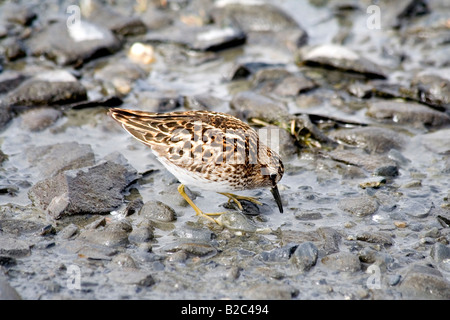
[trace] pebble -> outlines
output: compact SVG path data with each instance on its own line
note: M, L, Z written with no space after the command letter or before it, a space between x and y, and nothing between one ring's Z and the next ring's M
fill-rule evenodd
M427 127L436 128L444 126L450 123L450 117L446 113L440 112L419 103L390 101L377 101L370 103L366 113L368 116L378 120L389 120L401 124L409 124L418 127Z
M351 253L345 252L336 252L326 256L321 259L322 264L334 270L346 272L356 272L361 270L361 265L358 256Z
M405 298L416 299L442 299L446 300L450 299L450 283L443 278L439 271L428 266L414 265L409 268L407 275L406 274L399 287Z
M44 27L37 33L27 41L27 45L30 50L31 54L35 56L44 55L55 61L57 64L62 66L75 64L78 65L99 57L108 55L115 52L121 48L121 44L118 38L108 29L99 25L83 20L78 23L73 24L69 29L65 21L53 23Z
M22 114L21 119L22 117L22 126L27 130L34 132L40 131L45 129L51 126L62 116L62 111L51 108L43 108L33 109L26 112Z
M334 131L331 135L331 137L338 140L363 149L370 153L385 153L392 149L401 150L405 144L404 137L392 130L375 127L363 127L357 128Z
M20 296L14 288L9 284L7 280L4 276L0 276L0 300L22 300L21 296Z
M440 263L447 259L450 259L450 247L443 244L439 242L436 242L433 246L430 251L430 255L433 260L438 263Z
M318 248L311 242L304 242L297 247L292 255L290 259L294 264L300 271L307 271L311 269L316 263L318 256Z
M53 105L62 105L87 100L87 92L85 87L70 73L64 70L52 70L50 71L43 72L28 79L23 82L16 88L8 93L5 99L7 104L21 109L25 107L30 107L38 105L44 106Z
M297 62L302 64L314 66L323 66L336 69L343 71L362 74L368 78L381 79L386 79L387 76L380 66L366 58L361 56L354 51L346 47L334 44L326 44L313 47L302 47L297 52Z
M133 268L129 268L128 270L113 270L108 274L108 278L115 282L120 284L131 285L137 285L147 287L149 287L155 284L155 281L151 273L147 272L148 271L137 270Z
M95 213L108 213L117 207L122 204L123 198L122 190L138 177L135 170L116 162L109 160L93 166L79 169L75 169L62 172L51 178L45 179L33 185L29 192L29 196L36 205L49 213L53 218L58 219L64 216L76 214Z
M366 196L359 196L361 197L347 198L339 201L338 206L341 210L348 212L357 216L363 217L374 214L378 209L379 205L377 201L373 198Z
M79 239L85 240L94 244L100 245L108 247L118 247L123 246L129 243L128 238L129 234L131 231L131 227L129 224L122 221L109 223L104 227L94 229L90 229L82 230L80 233Z
M245 91L237 94L233 97L230 103L230 107L238 118L248 121L255 118L271 123L277 122L282 119L286 119L291 117L283 104L262 95L249 91Z
M0 234L0 255L8 255L15 258L27 256L31 254L30 245L24 241L17 239L11 237L6 235Z
M171 222L176 220L176 215L174 209L160 201L147 201L142 207L139 212L139 216L146 219L159 221L164 222Z

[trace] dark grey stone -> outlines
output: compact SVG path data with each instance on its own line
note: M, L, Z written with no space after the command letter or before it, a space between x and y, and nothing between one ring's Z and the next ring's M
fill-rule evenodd
M176 215L174 210L169 206L159 201L147 201L142 207L139 212L139 216L146 219L159 221L166 222L171 222L176 220Z
M69 29L65 20L51 24L45 27L27 41L27 44L32 54L37 56L43 55L54 61L59 65L81 64L91 60L97 58L111 54L120 49L121 43L111 31L105 28L81 19L80 23L72 27L74 29Z
M371 215L376 212L379 206L378 202L373 198L366 196L359 196L361 197L356 197L343 199L339 201L338 206L341 210L348 212L357 216L364 216Z
M415 126L421 126L437 128L450 124L450 116L445 113L438 111L424 105L418 103L410 102L384 101L378 101L370 103L366 114L371 117L378 120L390 120L400 124L407 124Z
M86 144L80 144L74 141L72 142L67 142L50 145L31 147L28 148L25 153L28 161L32 167L34 167L39 171L39 175L44 178L49 178L65 171L94 165L95 161L95 157L91 146Z
M91 213L101 214L108 213L118 207L123 201L123 196L121 192L133 181L138 177L137 172L133 169L113 161L103 161L102 163L81 169L76 169L62 172L53 177L41 181L35 184L29 191L29 197L37 207L48 212L50 216L56 219L69 215Z
M358 272L361 268L361 264L359 259L357 255L351 253L345 252L339 252L333 253L328 255L321 259L322 264L334 270L342 271L347 272Z
M307 271L311 269L316 263L318 256L318 248L311 242L304 242L298 246L292 255L291 260L297 268L301 271Z
M54 70L41 73L23 82L16 88L12 91L9 92L5 98L5 102L15 109L20 110L26 107L38 106L61 105L82 101L87 99L87 92L84 86L73 76L69 72L61 70Z

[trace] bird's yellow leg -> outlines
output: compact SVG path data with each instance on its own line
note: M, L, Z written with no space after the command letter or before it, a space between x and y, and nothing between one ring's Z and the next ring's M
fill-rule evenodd
M240 200L246 200L259 205L261 205L263 204L256 199L258 198L246 196L241 196L230 193L219 193L229 198L228 202L233 201L236 203L241 211L244 209L239 201Z
M183 198L187 201L189 205L193 208L197 215L201 216L211 221L220 225L222 224L217 221L217 220L209 216L216 216L222 214L226 212L210 213L205 213L200 210L189 197L186 193L184 189L184 185L182 184L178 187L178 191Z

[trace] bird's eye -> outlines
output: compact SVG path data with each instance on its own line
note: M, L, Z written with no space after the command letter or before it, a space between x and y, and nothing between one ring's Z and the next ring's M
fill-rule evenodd
M273 173L271 175L270 173L270 178L274 183L277 177L277 174Z

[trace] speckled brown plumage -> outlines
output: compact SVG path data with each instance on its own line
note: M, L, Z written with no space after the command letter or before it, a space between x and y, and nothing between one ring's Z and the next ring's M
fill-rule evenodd
M169 171L175 175L182 184L220 192L224 192L269 187L278 194L277 184L284 172L283 164L278 154L261 142L256 131L247 124L229 114L207 111L192 111L161 113L154 113L124 109L112 108L109 113L124 129L141 142L149 146L160 161ZM280 211L282 211L281 202L277 199Z

